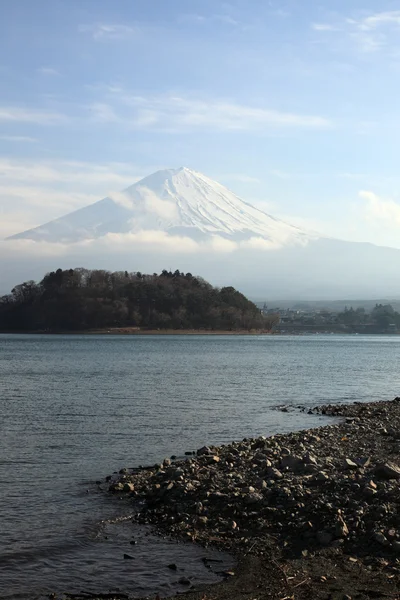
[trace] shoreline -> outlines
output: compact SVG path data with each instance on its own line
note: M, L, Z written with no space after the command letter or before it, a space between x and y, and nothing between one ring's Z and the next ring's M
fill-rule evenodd
M399 498L400 466L400 398L388 401L317 407L311 412L341 418L341 422L292 433L248 439L217 447L204 447L185 460L165 459L162 464L132 471L122 470L116 479L107 480L112 493L132 496L133 502L141 501L142 507L136 518L138 523L150 524L161 533L183 541L213 546L231 552L238 564L221 583L186 591L185 596L190 600L283 600L297 600L367 598L400 598L400 502Z
M67 331L63 330L51 331L35 330L37 331L0 331L0 334L17 335L15 334L26 335L114 335L202 335L206 336L221 335L233 336L236 335L277 335L277 333L266 330L220 330L188 329L146 329L142 329L135 327L118 327L112 328Z
M152 336L177 336L181 335L188 336L194 335L199 336L277 336L281 337L294 336L298 337L309 336L358 336L362 337L367 336L386 336L391 337L400 336L400 332L392 333L379 332L373 333L340 331L303 331L305 332L293 331L249 330L244 329L236 330L215 330L193 329L142 329L135 327L116 327L114 328L80 330L56 330L52 331L40 330L29 331L29 330L18 331L12 330L0 330L0 335L99 335Z

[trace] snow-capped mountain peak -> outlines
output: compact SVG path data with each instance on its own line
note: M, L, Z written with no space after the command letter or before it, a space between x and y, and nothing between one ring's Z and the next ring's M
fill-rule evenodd
M198 239L212 235L217 235L230 239L236 240L260 237L274 243L294 242L309 239L308 234L282 221L278 220L245 202L225 187L200 173L185 167L174 169L167 169L158 171L148 176L121 192L115 193L93 204L36 228L13 236L14 239L21 238L55 242L73 242L101 237L109 233L124 233L151 230L160 230L172 234L186 235Z

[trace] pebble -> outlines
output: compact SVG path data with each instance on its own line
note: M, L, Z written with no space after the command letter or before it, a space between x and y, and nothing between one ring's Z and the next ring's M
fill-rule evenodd
M349 530L347 525L344 520L340 518L337 523L335 529L335 531L336 537L341 538L345 537L349 535Z
M380 464L376 466L375 471L376 476L382 479L400 479L400 467L390 462L386 462Z
M267 551L273 538L281 548L290 548L293 543L304 556L312 555L315 548L328 546L347 553L355 553L359 544L370 554L379 553L378 546L390 547L394 562L400 552L400 539L397 528L398 483L400 468L396 463L400 458L393 450L393 435L376 436L378 427L388 427L388 432L400 430L400 401L378 403L317 407L313 413L349 417L351 424L338 423L313 430L243 440L219 447L204 446L191 458L171 463L171 459L165 459L162 465L131 472L121 468L118 480L110 481L109 492L124 494L129 491L140 501L140 509L134 518L137 522L157 525L173 535L207 544L211 540L226 548L247 549L253 553Z
M123 486L123 490L121 491L129 493L134 491L134 484L131 482L125 482Z
M345 469L354 470L358 468L358 466L355 462L348 458L346 458L344 462L344 467Z
M378 543L382 545L386 545L388 544L388 540L387 539L383 533L378 531L373 534L373 539Z
M212 452L210 448L206 446L203 447L197 450L197 455L199 456L208 455L212 454Z
M268 476L272 479L282 479L283 477L283 475L277 468L273 467L267 467L266 472Z

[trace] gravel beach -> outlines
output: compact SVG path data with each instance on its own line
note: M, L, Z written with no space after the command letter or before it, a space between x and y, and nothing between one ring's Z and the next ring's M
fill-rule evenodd
M185 542L217 547L231 552L237 561L234 568L221 574L223 578L221 584L194 590L190 581L181 574L182 591L189 600L333 599L400 598L400 397L391 401L319 407L311 412L333 416L332 424L314 429L264 438L248 439L217 447L202 447L185 460L165 459L160 465L132 470L122 469L118 475L106 478L109 493L127 495L139 506L135 521L153 525L161 534L175 537ZM181 565L170 565L179 572Z

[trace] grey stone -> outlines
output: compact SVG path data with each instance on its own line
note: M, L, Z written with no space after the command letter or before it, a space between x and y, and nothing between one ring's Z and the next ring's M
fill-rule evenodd
M245 498L245 502L248 506L249 505L257 504L264 501L264 499L263 495L255 492L251 493L249 493Z
M219 456L215 455L211 455L207 460L207 463L210 464L214 464L220 462L220 460Z
M358 468L358 466L355 462L348 458L347 457L344 461L344 468L350 470L354 470Z
M305 464L309 465L313 465L317 466L317 460L315 456L314 456L309 452L308 452L303 456L303 460Z
M363 458L358 458L356 461L357 463L360 467L365 468L369 466L371 461L370 457L361 457Z
M373 537L374 540L381 545L387 545L388 543L388 541L385 535L381 532L377 531L378 532L374 532Z
M179 468L175 469L173 469L173 471L171 473L173 477L175 480L179 478L184 476L184 472L183 469Z
M367 486L363 489L363 495L368 498L371 498L377 494L377 491L371 487Z
M200 456L204 455L208 455L212 454L212 450L208 447L207 446L203 446L203 447L197 450L197 455Z
M116 482L118 483L114 483L109 486L109 491L113 493L123 492L124 484L121 482Z
M127 482L123 484L123 489L122 491L127 493L132 492L133 492L135 488L133 483L131 482Z
M302 459L296 456L291 454L287 454L287 455L282 456L280 463L281 467L283 468L287 468L292 471L297 472L301 471L304 469L305 465Z
M336 537L340 538L347 537L349 534L349 530L346 523L345 522L342 518L339 518L336 524L335 529L335 533Z
M276 468L274 467L267 467L266 472L267 476L272 479L282 479L283 477L282 473Z
M375 471L375 475L381 479L400 479L400 467L394 463L388 462L384 462L386 463L381 463L376 466Z

